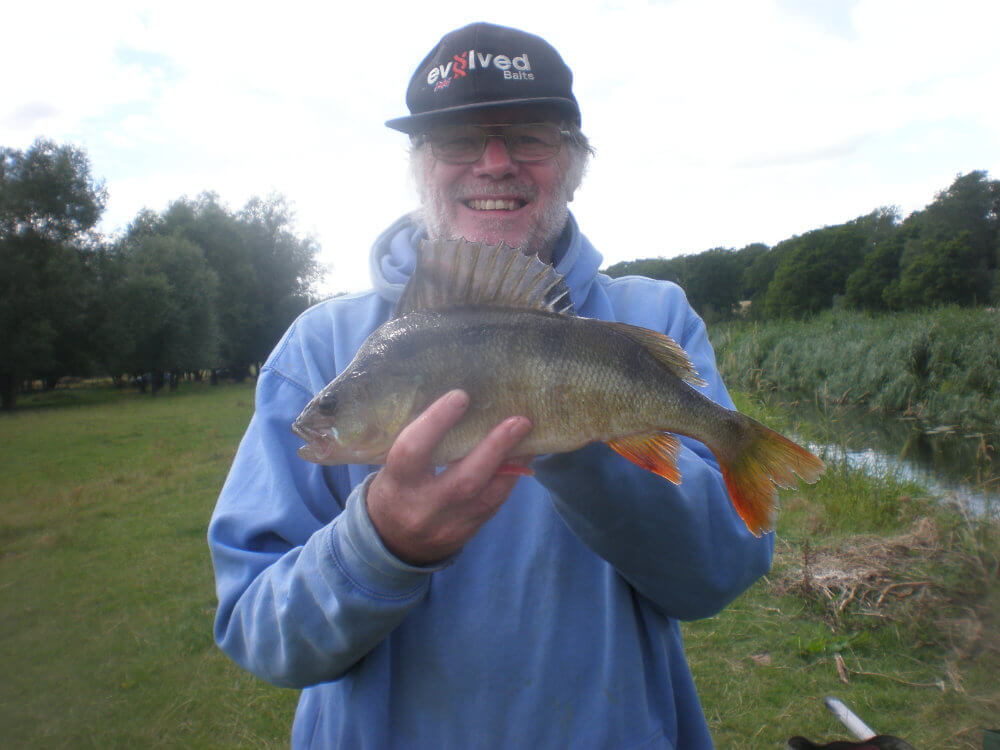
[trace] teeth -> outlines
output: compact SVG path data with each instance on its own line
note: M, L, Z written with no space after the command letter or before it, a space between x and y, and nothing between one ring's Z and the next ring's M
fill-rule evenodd
M516 210L520 207L520 202L515 200L505 199L476 199L468 201L466 205L475 210L507 210L511 211Z

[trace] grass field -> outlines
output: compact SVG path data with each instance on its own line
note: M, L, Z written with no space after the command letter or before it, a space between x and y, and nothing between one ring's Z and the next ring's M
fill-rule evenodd
M205 533L214 502L252 408L251 387L190 387L152 397L107 390L108 399L86 405L31 409L31 399L23 399L24 411L0 417L0 551L2 611L0 637L5 676L0 686L0 745L11 747L285 747L297 695L264 685L235 667L213 645L211 633L215 599Z
M110 389L67 391L21 400L22 412L0 416L0 653L5 677L0 682L0 747L286 747L297 693L267 686L231 664L211 643L215 597L205 533L214 502L252 408L252 387L185 384L178 392L152 397ZM716 618L685 625L686 643L707 714L720 748L779 748L791 734L831 738L845 734L820 704L826 693L842 696L877 729L901 735L920 748L979 748L983 727L1000 725L1000 602L994 585L1000 560L996 527L971 524L955 513L939 512L916 488L868 479L834 469L822 482L800 494L786 495L779 523L778 559L773 573Z

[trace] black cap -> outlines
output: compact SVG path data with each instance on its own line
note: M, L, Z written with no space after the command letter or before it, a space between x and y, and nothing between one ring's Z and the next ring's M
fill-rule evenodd
M537 105L552 105L571 122L579 125L581 120L578 104L572 92L572 74L555 49L542 38L516 29L484 23L475 23L446 34L419 65L409 84L406 99L411 115L386 121L388 127L410 134L419 133L429 122L468 112L498 107Z

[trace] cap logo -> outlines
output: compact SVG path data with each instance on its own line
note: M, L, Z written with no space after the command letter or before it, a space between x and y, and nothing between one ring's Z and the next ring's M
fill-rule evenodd
M469 72L479 70L488 73L491 68L503 73L504 80L533 80L534 76L527 53L512 57L505 54L482 53L473 49L454 55L451 61L430 68L427 75L427 84L433 86L435 91L448 87L451 83L459 78L467 77Z

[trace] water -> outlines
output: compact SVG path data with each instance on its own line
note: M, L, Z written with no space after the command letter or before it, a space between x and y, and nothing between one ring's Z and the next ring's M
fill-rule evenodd
M919 485L948 502L954 502L975 515L1000 514L1000 435L981 432L962 431L948 426L928 425L915 420L874 415L859 407L823 407L807 401L790 402L778 394L764 400L791 413L810 426L810 433L823 435L822 439L809 445L810 449L832 462L843 461L850 467L875 476L890 475Z

